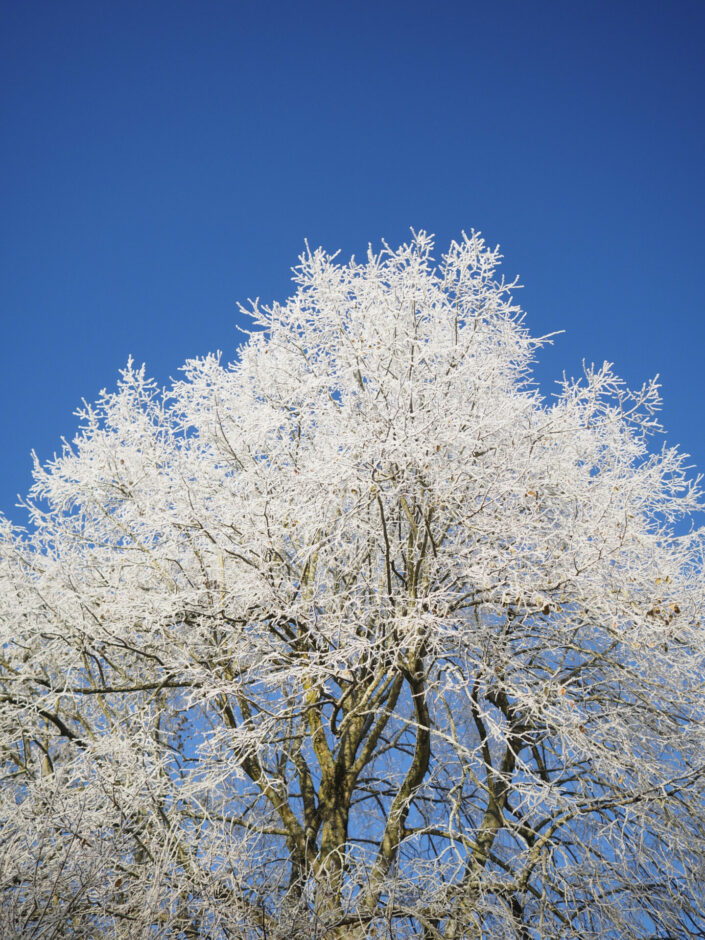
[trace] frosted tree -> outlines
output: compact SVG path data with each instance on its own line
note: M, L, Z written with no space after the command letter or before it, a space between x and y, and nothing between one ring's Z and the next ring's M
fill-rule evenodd
M705 936L705 726L702 533L690 520L701 499L677 450L656 447L658 391L654 381L633 393L604 364L543 400L530 374L536 347L497 269L499 258L476 234L462 239L435 265L430 238L420 233L410 244L343 265L320 250L302 256L294 296L283 305L252 309L253 329L231 366L214 356L187 362L182 379L164 392L130 363L117 389L82 411L82 430L57 458L35 469L26 530L3 521L0 543L0 933L6 938L199 938L211 940L441 940L477 938L680 938Z

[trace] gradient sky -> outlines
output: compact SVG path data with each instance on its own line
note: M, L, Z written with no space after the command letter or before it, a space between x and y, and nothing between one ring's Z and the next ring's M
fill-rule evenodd
M284 299L290 291L290 268L307 241L350 256L383 239L399 244L414 226L436 233L439 252L463 229L478 229L504 252L506 276L519 274L525 287L519 296L533 334L566 331L542 357L538 375L547 394L562 373L579 374L582 362L609 359L632 385L660 372L668 442L680 444L705 471L704 279L705 231L705 1L593 0L493 0L489 2L289 2L0 0L0 324L3 358L0 374L0 510L22 522L15 497L29 488L32 447L45 459L76 431L75 407L113 384L130 353L164 384L186 358L220 348L229 359L239 343L237 301Z

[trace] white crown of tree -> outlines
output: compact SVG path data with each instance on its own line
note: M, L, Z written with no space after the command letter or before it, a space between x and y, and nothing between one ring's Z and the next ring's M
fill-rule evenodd
M83 430L46 466L36 463L26 532L3 522L0 546L0 927L7 938L424 938L628 938L705 936L705 730L702 533L680 521L699 508L699 494L675 448L649 449L659 398L655 381L631 393L606 364L562 385L549 404L530 381L535 341L496 270L500 256L474 234L454 244L436 267L430 238L421 232L409 244L342 265L321 250L305 253L295 273L296 293L286 304L253 308L254 329L231 366L212 356L187 362L182 380L164 393L130 362L117 389L81 411Z

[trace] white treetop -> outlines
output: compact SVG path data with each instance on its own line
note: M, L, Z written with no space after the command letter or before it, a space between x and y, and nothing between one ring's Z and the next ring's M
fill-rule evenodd
M473 233L434 264L431 239L421 232L407 245L342 265L320 250L303 255L290 301L252 310L254 329L230 366L215 356L187 361L182 379L165 392L129 363L116 390L81 410L82 430L52 461L35 467L26 531L3 520L0 545L0 935L9 938L276 940L411 940L705 937L705 634L703 630L703 533L687 520L700 500L677 449L653 447L659 398L655 381L632 393L605 363L544 401L530 377L536 347L497 269L500 256Z

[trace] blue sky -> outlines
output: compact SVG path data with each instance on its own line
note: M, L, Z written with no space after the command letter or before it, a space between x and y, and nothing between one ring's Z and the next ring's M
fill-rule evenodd
M22 520L14 503L30 484L30 449L46 458L76 431L75 407L113 384L130 354L165 384L186 358L220 348L230 358L240 340L236 302L251 297L282 300L290 291L290 270L305 242L359 254L382 238L398 244L413 226L436 233L440 250L463 229L476 228L504 249L506 275L519 274L525 287L519 296L533 334L567 330L542 357L538 374L546 392L563 371L578 374L582 362L610 360L632 385L658 372L662 377L667 441L680 444L705 471L703 256L705 252L705 4L700 0L590 0L507 0L451 2L242 2L0 0L0 325L4 360L0 372L0 511Z

